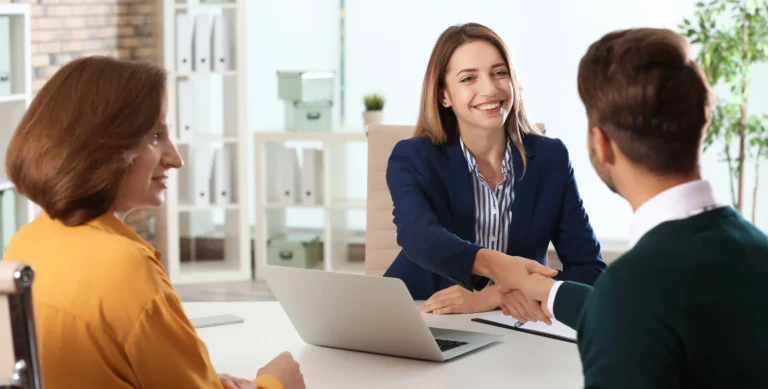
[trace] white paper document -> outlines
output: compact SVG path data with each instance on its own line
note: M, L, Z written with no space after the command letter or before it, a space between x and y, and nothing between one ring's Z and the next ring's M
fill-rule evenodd
M491 325L496 325L502 327L549 337L572 342L576 342L577 335L575 330L552 318L552 326L542 322L528 322L524 324L520 324L514 317L500 314L495 316L486 316L479 318L473 319L473 321Z

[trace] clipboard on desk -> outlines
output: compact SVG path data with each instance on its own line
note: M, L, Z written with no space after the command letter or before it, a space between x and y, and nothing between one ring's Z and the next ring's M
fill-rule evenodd
M576 331L553 319L551 326L541 322L529 322L524 324L520 323L515 318L501 314L497 315L471 319L472 321L484 324L491 325L512 330L563 341L571 343L577 343L577 336Z

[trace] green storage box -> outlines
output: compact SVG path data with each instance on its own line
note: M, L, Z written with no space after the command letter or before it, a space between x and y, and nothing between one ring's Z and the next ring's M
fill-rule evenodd
M293 132L315 132L332 131L332 103L329 101L322 101L318 102L285 102L285 130Z
M272 265L311 269L318 269L322 267L323 252L323 245L320 239L317 235L298 234L276 235L267 241L267 264Z
M295 71L277 71L278 83L278 97L288 102L303 102L334 101L335 81L335 72L331 71L323 72Z
M10 18L7 16L0 16L0 96L6 96L11 94L11 48L10 25Z

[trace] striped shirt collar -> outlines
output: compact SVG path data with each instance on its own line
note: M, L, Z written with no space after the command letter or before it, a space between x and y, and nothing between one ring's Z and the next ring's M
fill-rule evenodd
M505 154L504 159L502 163L502 173L506 174L512 171L513 166L513 162L512 143L509 137L507 137L507 142ZM476 160L470 151L466 147L461 137L459 137L461 148L467 162L468 166L470 172L475 172L477 168L477 164Z

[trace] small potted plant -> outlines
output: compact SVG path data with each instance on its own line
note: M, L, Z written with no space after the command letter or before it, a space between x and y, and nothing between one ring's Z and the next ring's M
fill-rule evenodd
M365 113L363 113L364 125L375 124L380 124L382 121L382 110L384 106L385 100L383 97L375 93L368 95L364 96Z

